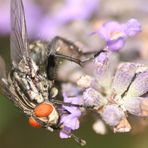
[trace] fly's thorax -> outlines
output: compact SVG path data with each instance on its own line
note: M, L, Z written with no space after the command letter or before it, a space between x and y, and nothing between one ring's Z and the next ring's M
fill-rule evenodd
M30 57L34 60L37 65L41 65L44 64L48 57L48 51L47 47L48 43L43 41L37 40L39 41L35 41L29 45L29 53Z
M32 76L30 77L35 77L37 74L39 70L39 68L35 62L29 57L27 57L23 56L22 60L18 63L18 65L13 64L12 67L13 65L12 70L16 71L15 70L25 74L28 75Z
M43 74L37 75L39 76L39 80L37 84L37 87L39 91L42 95L44 99L44 100L48 100L48 98L50 95L49 94L51 90L51 89L53 86L53 82L47 79L47 77L45 73Z
M51 81L47 80L47 77L45 73L41 73L38 71L38 67L34 61L30 58L28 58L24 57L20 62L17 67L13 67L11 72L10 75L10 80L12 81L15 88L18 94L19 93L22 97L22 94L24 99L24 96L27 101L32 101L35 103L41 103L48 99L50 90L52 86L53 85Z

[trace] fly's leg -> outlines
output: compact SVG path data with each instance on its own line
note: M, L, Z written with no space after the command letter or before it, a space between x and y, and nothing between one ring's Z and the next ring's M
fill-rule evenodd
M58 36L54 38L48 46L48 52L49 50L48 56L48 60L46 72L47 72L47 76L49 80L54 80L56 79L57 69L59 65L60 61L65 60L71 61L78 64L78 65L82 66L86 64L88 62L92 60L101 53L107 51L103 50L93 53L82 53L79 47L77 46L72 42L66 39Z
M81 52L80 48L77 46L72 42L64 38L58 36L54 38L49 45L48 48L50 52L49 53L49 59L51 55L52 56L53 56L57 58L61 58L67 60L72 61L82 66L84 64L90 61L91 60L92 60L100 54L100 53L105 52L106 52L105 50L101 50L97 52L90 53L86 53L86 54ZM87 55L87 57L82 59L82 56L84 56Z

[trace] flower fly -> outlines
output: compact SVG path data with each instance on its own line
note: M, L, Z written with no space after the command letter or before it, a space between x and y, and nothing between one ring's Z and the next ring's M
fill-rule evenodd
M68 103L56 100L55 99L58 93L58 89L55 87L54 80L54 71L56 64L56 59L60 58L72 61L80 65L88 61L100 53L98 52L97 54L91 55L87 59L81 60L82 53L80 52L78 47L71 42L63 38L59 37L55 37L50 43L41 41L36 41L31 44L28 43L25 15L22 0L11 0L11 26L10 45L12 65L11 71L6 76L5 64L2 58L0 56L0 68L2 72L0 75L0 84L5 96L7 97L19 108L29 117L29 122L32 126L37 127L43 127L51 131L55 129L64 129L64 125L60 121L60 117L64 114L71 114L61 105L67 106L78 107L84 107L83 105ZM66 133L81 145L85 145L85 141L77 137L71 133ZM41 72L42 65L47 62L47 69Z

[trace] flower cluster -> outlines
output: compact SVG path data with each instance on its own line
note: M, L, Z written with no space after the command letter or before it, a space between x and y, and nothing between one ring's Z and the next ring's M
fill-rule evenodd
M89 86L86 79L86 75L81 77L77 83L80 86L85 88L83 95L84 104L87 105L95 106L95 110L100 114L105 123L106 123L113 128L114 132L128 132L132 129L127 119L129 113L141 117L148 117L148 109L147 111L148 105L148 67L145 67L144 65L132 63L122 63L117 66L116 57L113 52L118 51L122 47L125 40L128 36L133 36L137 34L141 29L140 25L136 19L130 19L127 24L123 24L119 25L119 23L115 22L109 22L104 25L98 31L101 36L105 39L107 46L107 52L104 52L94 59L94 77L88 76L90 81ZM119 43L123 42L118 47Z
M83 97L85 105L94 105L95 107L96 112L98 112L101 116L104 121L113 128L114 132L127 132L131 130L131 127L127 120L127 113L128 113L141 117L148 117L148 109L147 111L148 105L148 67L143 66L143 65L131 63L123 63L119 65L115 73L115 71L109 67L111 63L110 64L111 60L109 59L104 63L98 62L98 58L100 58L101 57L97 57L95 62L96 66L96 75L92 80L89 87L86 88L83 94ZM113 63L112 66L114 66Z
M127 119L128 115L132 114L139 117L148 117L148 67L140 64L130 63L119 63L117 55L113 52L119 51L124 44L127 37L131 37L136 35L141 29L140 23L135 19L131 19L125 24L120 24L116 22L110 22L106 23L97 31L106 42L106 46L103 52L96 57L93 62L93 76L88 75L83 73L83 75L78 79L77 84L78 88L80 88L83 93L82 97L78 96L78 89L70 86L67 93L73 92L75 97L67 97L66 93L64 93L64 102L68 102L74 104L83 104L84 107L92 107L102 118L103 122L99 119L93 126L93 127L97 133L105 134L106 130L104 124L104 122L112 128L114 132L128 132L131 130L131 126ZM61 123L63 124L64 128L61 130L60 135L61 138L67 138L71 137L71 131L79 128L79 119L82 114L80 109L76 107L69 107L63 106L69 113L61 117ZM101 128L97 126L101 124Z
M139 22L135 19L131 19L126 23L121 24L115 21L112 21L104 23L96 32L100 37L106 41L106 43L107 49L113 52L117 52L118 51L124 46L125 42L126 41L128 37L132 37L134 36L141 31L141 26Z
M67 114L62 115L61 118L60 122L63 126L62 130L60 132L60 137L63 138L67 138L71 137L71 131L75 130L79 128L79 117L81 116L81 112L79 108L75 107L73 107L63 106L63 107L67 112ZM80 104L80 98L78 97L68 97L64 92L63 96L64 98L64 102L74 104Z

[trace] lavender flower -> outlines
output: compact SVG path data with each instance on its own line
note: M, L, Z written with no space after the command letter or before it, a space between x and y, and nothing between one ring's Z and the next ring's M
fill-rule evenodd
M119 66L114 78L114 80L112 86L112 90L114 90L118 95L122 95L127 89L131 82L135 74L136 70L136 65L131 63L126 63L128 64L120 64L120 66Z
M128 36L132 36L131 37L136 35L137 33L141 31L141 26L139 22L135 19L130 19L125 25L125 31Z
M141 31L141 26L139 22L135 19L130 19L127 23L123 24L121 24L117 22L113 21L109 22L103 24L101 28L98 29L96 33L98 33L100 37L106 41L106 45L108 49L109 50L113 52L117 52L118 51L124 46L125 42L129 36L134 36Z
M96 64L98 61L99 65L100 63L105 64L108 60L108 54L106 53L101 53L96 59Z
M148 98L138 97L133 97L129 98L126 98L124 104L126 108L128 111L129 112L134 115L143 117L147 117L148 115Z
M115 126L119 124L119 123L124 117L125 116L123 111L116 105L106 105L104 108L103 113L101 115L103 119L107 124L111 126Z
M68 113L69 114L64 114L61 118L60 122L63 126L62 130L60 132L60 137L63 138L70 138L71 136L71 131L74 130L78 129L79 127L79 118L81 115L81 110L80 112L79 108L75 107L71 107L63 106L63 107ZM64 98L64 102L75 104L80 104L80 98L76 97L67 97L67 95L65 94L63 94Z
M114 132L128 132L132 129L127 119L126 113L130 113L137 116L144 117L148 117L148 109L147 111L148 103L148 97L144 97L147 95L148 91L148 68L144 66L139 64L129 63L123 63L119 65L116 71L115 72L115 68L112 68L117 64L114 64L115 60L111 60L112 55L111 54L107 54L104 59L104 54L103 56L103 60L99 60L101 59L101 57L97 57L94 61L95 66L96 64L96 73L95 77L92 81L96 84L95 85L91 82L89 87L84 91L83 96L84 101L85 105L95 105L95 110L100 114L102 118L108 125L112 127ZM97 84L99 89L96 89ZM105 80L108 79L108 81Z
M85 104L91 106L93 106L95 103L95 107L96 105L98 109L99 108L105 104L106 103L106 99L103 98L103 97L99 92L92 88L88 88L88 90L87 88L83 94L84 105Z
M136 73L136 77L132 84L131 85L127 94L127 96L137 96L138 97L143 95L148 92L148 69L146 70L142 71L144 72Z

